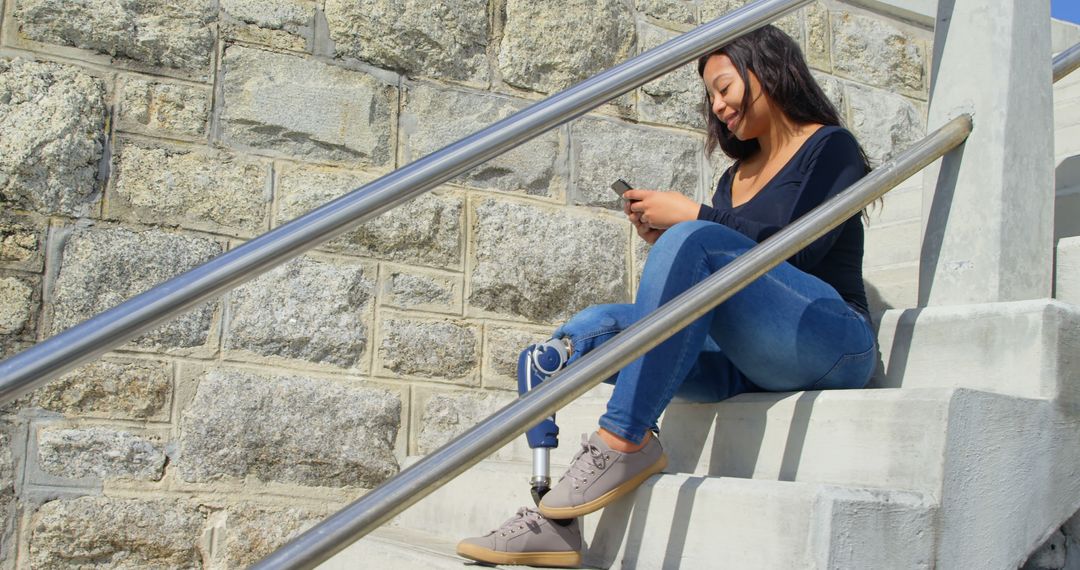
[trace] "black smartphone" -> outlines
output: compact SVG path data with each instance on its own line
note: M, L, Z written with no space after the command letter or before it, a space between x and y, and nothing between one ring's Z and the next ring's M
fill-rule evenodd
M621 198L627 190L633 189L625 180L619 179L614 182L611 185L612 190L616 192Z

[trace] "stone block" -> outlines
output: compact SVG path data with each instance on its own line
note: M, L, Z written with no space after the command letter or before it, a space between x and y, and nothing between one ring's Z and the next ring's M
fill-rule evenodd
M339 161L368 166L393 167L392 144L393 126L396 122L397 90L367 74L329 65L316 60L237 46L225 50L224 61L222 126L224 142L260 149L271 150L307 159Z
M2 211L0 215L0 268L5 268L36 272L41 271L43 263L47 221L37 216L16 214L10 211Z
M8 202L4 207L31 210L47 214L82 216L94 212L98 199L97 172L105 136L105 83L70 66L48 63L0 59L0 202Z
M199 543L204 529L205 517L194 505L186 501L152 500L94 497L81 497L76 499L56 500L43 504L31 521L29 543L29 565L34 568L109 569L135 570L149 568L198 569L203 567Z
M846 117L846 111L844 93L844 83L832 76L815 70L811 70L812 76L822 89L827 98L834 106L842 120Z
M727 14L753 1L754 0L702 0L701 7L701 22L707 23ZM803 10L799 10L771 23L792 37L801 46L803 37L802 22Z
M270 169L268 164L241 158L227 152L200 148L179 148L149 147L123 140L113 158L114 182L107 208L107 215L149 224L186 227L192 229L241 236L257 235L266 229L269 200L269 185Z
M17 471L12 451L12 437L13 425L7 422L0 422L0 563L13 561L18 547L12 542L15 537L16 520L16 498L14 485Z
M417 454L425 455L437 449L515 399L518 395L505 392L478 391L434 392L418 392L418 402L417 409L420 415L417 419L418 429L415 445Z
M222 252L221 244L212 240L151 230L138 232L117 228L86 228L76 230L65 243L54 295L52 333L58 333L124 301L180 273L210 260ZM206 344L219 302L211 301L191 309L153 330L138 337L126 346L151 350L192 349Z
M517 391L517 364L519 355L528 345L545 341L551 337L551 331L535 330L525 330L517 328L493 325L485 327L483 384L484 388L493 388Z
M379 366L383 374L420 377L471 383L475 380L475 373L479 362L480 346L480 332L477 327L459 321L418 319L403 317L384 317L380 324Z
M16 471L12 449L12 437L13 425L6 421L0 422L0 507L5 507L10 501L14 499L14 484ZM5 520L7 514L6 507L3 513Z
M535 206L487 199L475 204L475 257L470 277L471 285L467 300L470 312L478 310L547 323L564 320L576 312L595 303L624 301L628 298L626 265L628 224L608 217L583 214L567 210L556 211ZM558 256L552 252L570 252Z
M8 337L0 336L0 360L5 359L18 353L32 346L31 342ZM0 413L4 413L10 410L10 407L0 407Z
M186 84L147 80L139 77L131 76L122 81L118 96L117 126L119 130L144 134L189 137L204 137L208 126L210 107L210 89Z
M369 335L367 323L374 293L375 268L358 262L323 260L309 256L302 256L276 268L231 292L229 298L229 320L226 331L225 348L231 357L241 351L263 356L296 359L346 368L357 368L363 362Z
M155 438L149 438L113 429L93 427L85 429L55 428L43 428L38 432L37 445L39 467L48 474L69 479L82 479L87 478L108 479L119 478L149 481L157 481L161 479L166 461L163 444Z
M432 153L520 110L524 106L503 97L462 92L420 84L407 87L401 114L401 135L404 142L404 162L410 162ZM523 193L536 196L561 198L566 187L565 143L561 142L560 130L553 130L488 161L453 180L457 183L478 188Z
M575 189L574 204L597 206L622 211L621 199L609 188L612 181L622 178L635 187L651 189L676 190L696 200L700 192L700 165L703 154L702 138L630 126L600 119L582 119L572 124L572 157L575 174L573 184Z
M212 24L216 18L215 1L178 2L163 0L144 0L137 2L116 2L108 0L91 0L83 2L71 2L64 0L16 0L13 16L19 23L19 32L23 37L36 41L86 49L147 64L192 72L205 78L209 71L214 38Z
M379 0L327 0L324 10L337 57L358 59L379 67L401 71L411 76L426 76L486 83L490 74L486 55L489 33L488 3L484 0L451 0L435 3L418 0L403 0L391 3Z
M312 0L221 0L220 6L224 16L221 25L223 35L229 39L267 45L276 49L303 51L313 37L314 23L316 3Z
M505 7L505 23L501 43L498 49L498 64L504 81L513 86L548 93L553 93L607 69L625 60L632 54L635 41L635 26L633 12L628 4L619 0L570 0L554 3L525 0L507 0Z
M250 503L229 506L226 511L225 528L225 535L222 554L225 568L248 568L326 517L300 508L269 507Z
M219 369L210 371L200 380L195 396L182 415L177 473L182 481L205 483L223 479L245 479L308 486L355 486L371 488L398 472L398 464L394 452L403 408L400 394L385 389L351 386L329 380L298 376L267 377L244 371Z
M884 19L843 12L831 13L832 63L837 74L900 93L921 98L926 98L926 42L913 34L895 26Z
M805 56L809 66L828 72L832 71L832 65L830 51L830 26L829 13L826 7L822 2L818 1L805 9L805 22L807 41Z
M37 290L36 278L25 276L7 275L0 273L0 337L6 336L33 339L36 320L36 315L40 305L40 297Z
M636 0L635 5L637 12L651 18L673 24L692 25L698 22L696 5L690 0Z
M462 310L463 278L460 274L423 271L402 266L384 265L381 287L382 304L405 309L460 314Z
M905 150L925 135L925 117L911 101L901 96L877 89L848 84L846 90L845 96L850 112L851 120L850 127L863 147L871 163L874 167Z
M702 82L697 72L696 61L677 69L641 87L638 102L638 112L641 119L648 121L677 125L698 129L704 129L705 123L703 115L704 91ZM639 52L645 52L677 36L677 34L657 27L645 25L641 29L639 44Z
M463 238L462 199L454 195L428 193L390 210L331 241L323 247L328 250L407 263L448 267L460 267ZM278 186L281 195L276 218L278 224L291 220L370 181L367 177L336 171L321 169L295 168L282 173Z
M167 420L172 392L171 366L167 362L147 360L102 360L83 366L47 384L32 394L32 405L71 416L96 417L137 420Z

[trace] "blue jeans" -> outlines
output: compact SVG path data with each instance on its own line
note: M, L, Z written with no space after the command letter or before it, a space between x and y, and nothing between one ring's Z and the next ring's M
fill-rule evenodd
M876 344L869 321L849 306L829 284L784 262L608 379L615 387L599 426L632 442L640 443L674 396L697 402L717 402L743 392L816 390L865 387L876 365ZM553 333L556 338L570 337L573 349L569 364L747 251L756 243L736 231L712 222L692 221L673 226L660 237L651 249L634 304L595 305L580 312Z

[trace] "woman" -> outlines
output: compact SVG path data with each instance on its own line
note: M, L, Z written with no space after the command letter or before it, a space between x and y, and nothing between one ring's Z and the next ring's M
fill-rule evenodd
M579 566L580 532L574 518L594 511L631 491L666 466L666 457L654 432L657 419L674 396L698 402L716 402L744 392L863 388L874 369L876 353L862 277L863 229L860 218L853 217L620 371L598 431L583 443L566 475L543 497L538 510L526 509L488 536L463 540L458 550L463 556L490 563ZM570 362L710 275L764 239L860 179L869 170L863 152L851 133L840 127L839 115L814 80L796 43L773 26L765 26L698 60L698 69L706 88L707 153L719 147L736 162L722 175L710 206L695 203L679 193L629 189L623 209L641 238L652 245L634 304L597 305L580 312L553 335L566 344Z

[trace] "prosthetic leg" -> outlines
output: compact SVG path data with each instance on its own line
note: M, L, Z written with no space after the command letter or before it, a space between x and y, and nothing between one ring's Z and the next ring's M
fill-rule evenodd
M551 339L543 343L530 345L519 354L518 367L518 393L523 394L537 387L552 374L564 367L569 359L571 349L569 339ZM542 497L551 488L550 465L550 449L558 446L558 435L559 431L554 414L529 430L526 434L529 446L533 451L533 474L530 481L532 497L538 505Z

